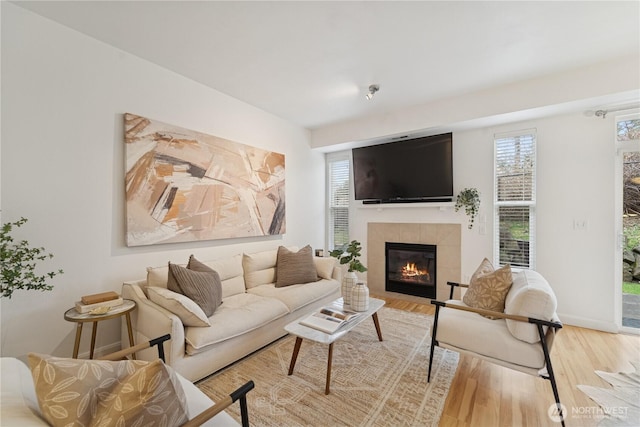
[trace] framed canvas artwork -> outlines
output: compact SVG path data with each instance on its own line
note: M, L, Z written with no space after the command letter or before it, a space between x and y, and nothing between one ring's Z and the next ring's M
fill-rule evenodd
M132 114L126 113L124 117L125 135L126 177L125 177L127 245L131 246L284 234L286 226L285 215L285 155L171 125Z

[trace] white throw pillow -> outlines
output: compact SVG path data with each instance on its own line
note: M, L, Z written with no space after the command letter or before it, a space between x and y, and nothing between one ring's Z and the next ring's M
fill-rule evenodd
M167 288L168 274L168 265L158 267L147 267L147 282L146 286L151 287L160 287ZM186 267L186 264L178 264L184 267Z
M192 300L184 295L176 293L165 288L159 287L148 287L147 289L150 300L159 305L179 317L185 326L207 327L211 325L209 320L201 308Z
M323 279L331 280L336 260L336 258L322 257L314 257L314 260L318 276Z

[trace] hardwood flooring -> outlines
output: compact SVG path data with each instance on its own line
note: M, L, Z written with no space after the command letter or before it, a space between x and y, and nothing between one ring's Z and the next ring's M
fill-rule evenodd
M468 356L461 355L458 367L449 392L439 426L488 426L560 426L549 418L547 410L555 402L549 381L506 368ZM557 335L551 353L551 357L562 404L566 406L568 412L565 422L567 426L596 426L600 418L596 413L599 407L575 386L581 384L609 388L609 384L595 374L595 370L614 372L634 370L628 361L640 361L640 336L609 333L565 325ZM434 314L434 306L379 295L375 297L386 300L388 307L409 311L430 314Z

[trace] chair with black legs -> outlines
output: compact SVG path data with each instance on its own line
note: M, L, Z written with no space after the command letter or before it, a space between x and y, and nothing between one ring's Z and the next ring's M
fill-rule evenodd
M556 297L548 283L539 273L529 270L524 270L513 275L513 281L504 300L504 312L472 307L459 300L453 300L454 289L469 286L451 282L450 300L444 301L431 301L436 307L433 326L428 373L428 380L430 382L434 350L437 346L473 356L509 368L546 379L550 381L555 401L555 415L564 427L565 412L561 404L550 355L555 335L563 326L556 314Z

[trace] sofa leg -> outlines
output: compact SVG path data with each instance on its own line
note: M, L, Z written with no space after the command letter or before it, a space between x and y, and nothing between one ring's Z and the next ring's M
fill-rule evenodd
M437 325L440 306L436 304L436 309L434 317L434 321L433 325L431 341L430 355L428 371L428 382L430 382L430 379L432 368L433 359L435 346L437 344L436 339Z
M566 415L563 410L560 400L556 382L550 358L549 350L546 342L546 338L544 334L543 327L541 324L537 324L539 335L541 339L541 343L543 350L548 375L548 379L551 383L552 389L554 396L557 410L561 420L561 425L564 427L565 425L565 417Z

